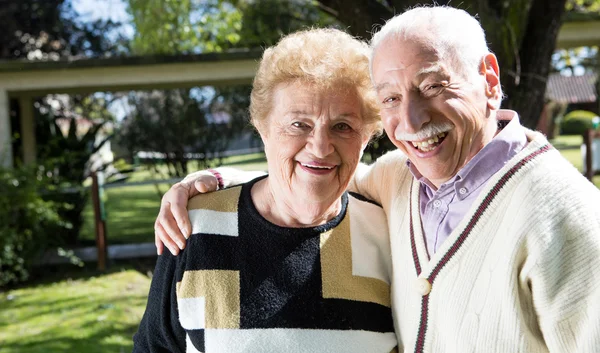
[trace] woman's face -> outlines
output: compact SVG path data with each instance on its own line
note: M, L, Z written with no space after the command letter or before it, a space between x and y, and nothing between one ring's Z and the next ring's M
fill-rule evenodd
M342 87L324 91L316 89L310 84L296 82L279 84L275 89L273 107L268 117L261 124L260 131L265 147L269 173L269 183L276 197L285 197L287 203L293 206L296 201L298 205L308 202L317 203L327 207L334 204L345 190L359 162L370 136L363 125L360 100L356 90Z

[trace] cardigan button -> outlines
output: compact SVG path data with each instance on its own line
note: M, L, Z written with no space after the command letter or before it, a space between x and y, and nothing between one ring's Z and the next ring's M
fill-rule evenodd
M431 291L432 287L430 282L425 278L418 278L416 282L416 286L417 292L423 296L428 295Z

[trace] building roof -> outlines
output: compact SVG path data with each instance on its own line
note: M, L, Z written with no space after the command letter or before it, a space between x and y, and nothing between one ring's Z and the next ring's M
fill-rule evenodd
M596 84L598 75L595 73L588 73L578 76L565 76L557 73L549 74L546 91L546 98L555 102L571 104L574 103L587 103L594 102L598 99L595 86Z

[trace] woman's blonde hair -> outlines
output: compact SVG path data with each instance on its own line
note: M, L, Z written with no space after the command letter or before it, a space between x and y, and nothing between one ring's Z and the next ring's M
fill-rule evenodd
M369 60L370 50L367 44L342 31L334 29L310 29L293 33L282 38L276 45L265 50L255 77L251 94L250 111L251 121L260 132L272 109L274 92L275 87L280 83L303 82L314 85L316 89L335 90L355 89L358 96L361 100L362 116L366 132L372 136L382 133L382 128L376 99L369 74Z

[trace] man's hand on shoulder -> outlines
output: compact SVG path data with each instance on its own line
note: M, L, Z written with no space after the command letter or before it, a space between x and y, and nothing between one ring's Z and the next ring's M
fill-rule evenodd
M188 200L193 197L201 193L206 193L218 190L218 180L210 171L199 171L189 175L183 180L173 185L163 196L161 202L160 210L154 225L155 235L155 244L159 255L163 253L165 245L173 255L178 255L180 250L185 248L186 242L191 233L191 226L187 210Z

